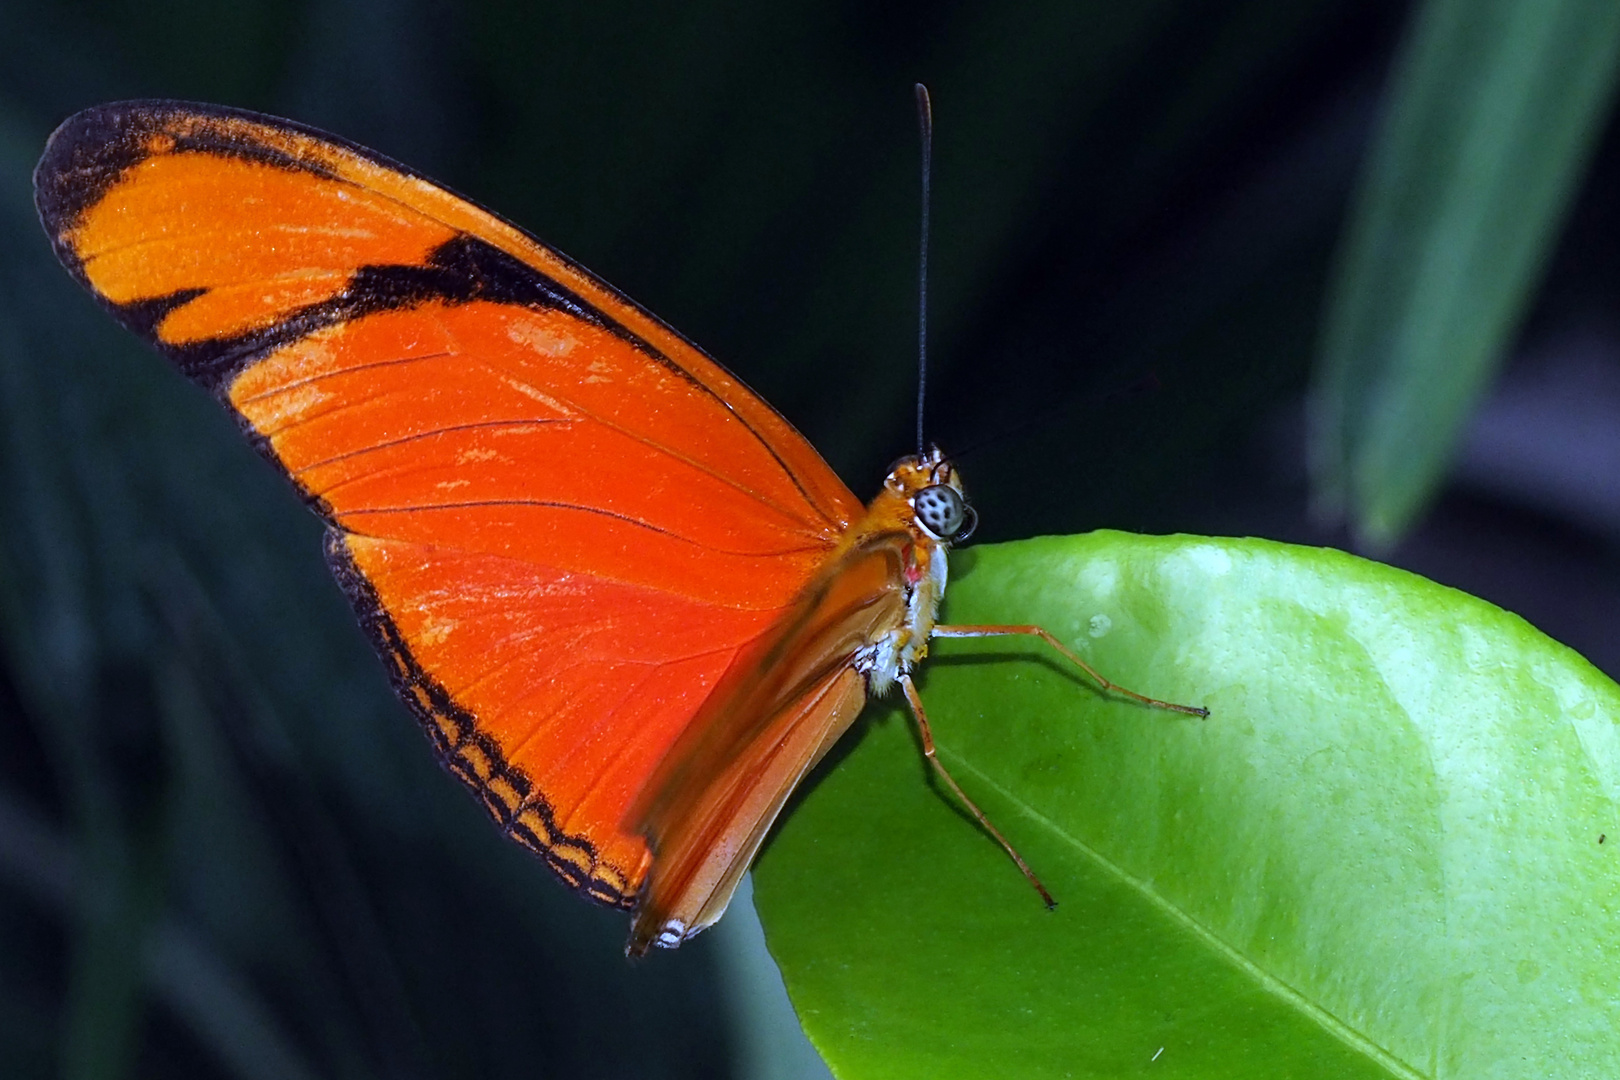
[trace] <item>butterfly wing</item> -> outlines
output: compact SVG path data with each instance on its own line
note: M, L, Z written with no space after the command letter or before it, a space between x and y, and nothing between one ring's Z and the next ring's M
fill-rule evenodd
M723 675L773 626L790 617L861 507L808 443L761 399L673 330L561 255L496 217L381 156L287 121L209 106L146 100L99 107L71 117L53 136L35 174L37 205L60 259L114 315L228 405L258 448L282 468L330 527L329 558L405 699L424 723L449 767L470 784L505 830L543 855L567 882L604 902L631 907L652 860L642 836L623 827L629 809Z
M791 792L855 719L866 699L866 681L851 662L854 653L903 621L906 603L904 572L910 533L896 531L871 534L830 562L793 611L738 655L702 708L669 751L631 809L626 827L648 838L657 855L657 867L642 896L628 950L637 955L653 943L672 946L712 924L722 915L738 882Z

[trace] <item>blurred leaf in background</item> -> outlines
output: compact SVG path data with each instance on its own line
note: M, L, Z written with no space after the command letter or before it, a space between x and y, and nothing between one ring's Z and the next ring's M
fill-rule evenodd
M1366 161L1328 303L1321 359L1314 392L1313 461L1319 502L1326 513L1347 516L1357 535L1384 549L1406 531L1442 481L1471 413L1487 391L1523 319L1610 109L1620 57L1620 7L1605 0L1427 0L1419 6L1397 57L1382 121Z
M207 399L114 327L53 263L32 211L27 175L51 127L77 108L126 96L173 96L259 109L318 125L413 164L556 244L682 329L783 410L863 495L909 442L917 195L912 82L928 81L937 104L933 435L948 449L974 446L963 464L989 539L1096 527L1248 532L1326 540L1305 521L1299 420L1332 252L1408 5L1397 0L1217 0L884 7L858 4L482 4L464 8L400 0L167 4L0 1L0 456L0 1076L803 1076L759 1006L778 990L738 910L714 934L631 969L621 958L624 917L581 903L491 829L396 703L321 561L317 524ZM1598 658L1620 599L1612 555L1581 534L1538 524L1500 492L1458 508L1454 491L1398 556L1518 609ZM1587 226L1556 252L1532 328L1572 297L1613 297L1620 226L1599 190L1620 171L1611 133L1574 215ZM1106 398L1152 373L1157 393ZM1473 547L1416 546L1439 534Z

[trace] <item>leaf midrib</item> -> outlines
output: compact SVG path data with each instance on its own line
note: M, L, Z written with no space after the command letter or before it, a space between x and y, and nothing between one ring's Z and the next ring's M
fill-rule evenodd
M939 745L939 757L948 759L951 771L961 770L1009 802L1028 818L1045 828L1119 882L1134 891L1156 909L1186 929L1255 980L1262 988L1307 1017L1332 1036L1404 1080L1434 1080L1431 1076L1415 1069L1257 964L1149 885L1100 853L958 754Z

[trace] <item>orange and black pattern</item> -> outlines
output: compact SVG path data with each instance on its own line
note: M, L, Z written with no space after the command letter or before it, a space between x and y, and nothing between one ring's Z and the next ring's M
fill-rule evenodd
M624 816L731 664L790 611L863 508L798 433L729 373L650 314L536 239L385 157L288 121L212 106L143 100L99 107L70 118L53 136L35 174L37 208L61 261L111 313L229 407L257 448L283 470L332 529L328 558L404 699L425 726L447 767L470 786L503 829L542 855L567 883L608 904L633 905L654 856Z

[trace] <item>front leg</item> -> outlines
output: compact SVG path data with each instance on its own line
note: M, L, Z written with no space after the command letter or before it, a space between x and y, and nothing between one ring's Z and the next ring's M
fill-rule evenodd
M1206 718L1210 712L1206 707L1177 704L1146 696L1110 681L1065 646L1053 635L1043 628L1033 625L937 625L932 628L931 637L942 638L976 638L1019 635L1038 637L1087 674L1103 691L1121 695L1151 707Z
M981 826L999 843L1043 899L1048 909L1055 908L1057 902L1025 861L982 811L963 791L938 758L925 711L920 696L910 675L902 673L898 679L906 697L920 734L925 757L959 800L975 817Z

